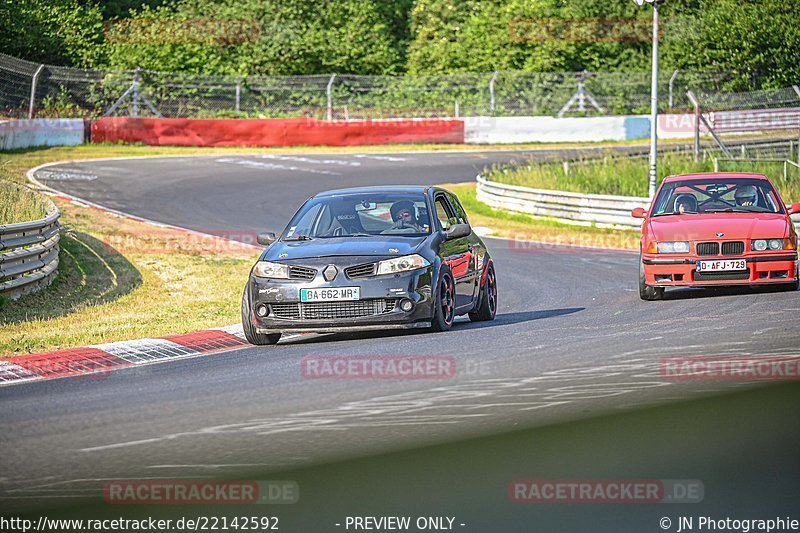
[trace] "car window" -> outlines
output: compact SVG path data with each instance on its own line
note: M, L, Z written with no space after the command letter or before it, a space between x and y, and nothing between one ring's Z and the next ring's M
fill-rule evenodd
M451 213L451 209L444 196L442 195L437 195L435 202L436 214L443 230L446 230L450 228L454 222L455 218Z
M320 197L309 200L295 215L284 233L284 239L295 239L301 236L316 238L327 238L357 236L364 237L375 235L394 235L417 236L430 234L431 226L424 195L420 193L403 193L366 192Z
M451 193L448 193L447 196L451 206L453 209L457 223L464 224L469 224L468 219L465 211L459 201L457 197Z
M769 212L776 213L783 212L779 196L767 180L750 178L740 178L712 177L707 179L675 181L664 184L654 204L653 216L689 213L696 214L710 213L722 211L741 212Z
M308 209L287 228L284 238L295 238L302 235L304 236L308 236L314 232L314 227L319 224L315 224L316 219L320 214L324 207L321 203L316 205L313 205ZM322 219L326 217L319 217Z

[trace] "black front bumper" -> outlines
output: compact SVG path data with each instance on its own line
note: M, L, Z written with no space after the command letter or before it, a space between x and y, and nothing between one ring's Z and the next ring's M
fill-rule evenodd
M434 268L430 266L407 273L350 279L343 275L338 276L336 280L327 283L319 274L312 280L278 280L259 278L251 275L249 279L253 322L256 331L265 334L281 332L318 332L323 333L383 329L429 327L432 319L434 308L431 290ZM313 303L309 304L300 302L300 289L308 288L348 287L360 287L360 300L352 302ZM405 299L413 301L413 308L407 312L401 309L399 303ZM269 313L262 317L256 311L264 305ZM364 313L364 309L371 307L376 311L359 316L350 316Z

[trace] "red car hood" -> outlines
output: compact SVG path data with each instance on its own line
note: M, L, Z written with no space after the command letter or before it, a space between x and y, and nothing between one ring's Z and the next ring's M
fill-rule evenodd
M786 238L789 234L787 219L784 214L762 213L709 213L707 214L671 215L649 218L649 224L652 234L656 241L698 241L728 239L736 240L774 238ZM721 238L717 233L725 233Z

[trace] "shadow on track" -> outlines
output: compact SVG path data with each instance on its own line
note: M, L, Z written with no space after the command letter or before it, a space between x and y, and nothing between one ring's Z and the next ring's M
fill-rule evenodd
M494 321L480 322L472 322L465 320L466 316L454 323L452 332L464 330L488 328L515 324L567 315L583 311L583 307L569 308L503 313L498 313ZM366 339L374 339L430 334L434 334L424 329L403 330L399 329L393 330L389 330L326 334L289 341L286 343L297 344L309 344L328 341ZM451 332L445 332L444 335L450 334Z

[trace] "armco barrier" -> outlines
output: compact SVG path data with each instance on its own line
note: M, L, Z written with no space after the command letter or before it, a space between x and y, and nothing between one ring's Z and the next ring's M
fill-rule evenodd
M27 292L31 292L49 284L57 274L59 247L59 223L60 211L51 201L45 219L34 221L0 225L0 295L14 299Z
M153 145L204 146L322 146L369 145L399 143L464 143L464 125L461 119L439 120L435 119L381 120L359 121L323 121L312 119L168 119L113 117L94 120L91 126L92 142L135 142Z
M0 122L0 150L9 150L21 148L41 146L68 146L82 144L84 139L84 119L31 119L29 120L10 120Z
M477 199L494 208L537 216L553 218L561 222L586 226L594 224L599 227L609 227L633 229L641 227L641 220L631 217L631 210L636 207L648 207L650 202L649 198L589 194L528 188L489 181L478 174L477 179Z

